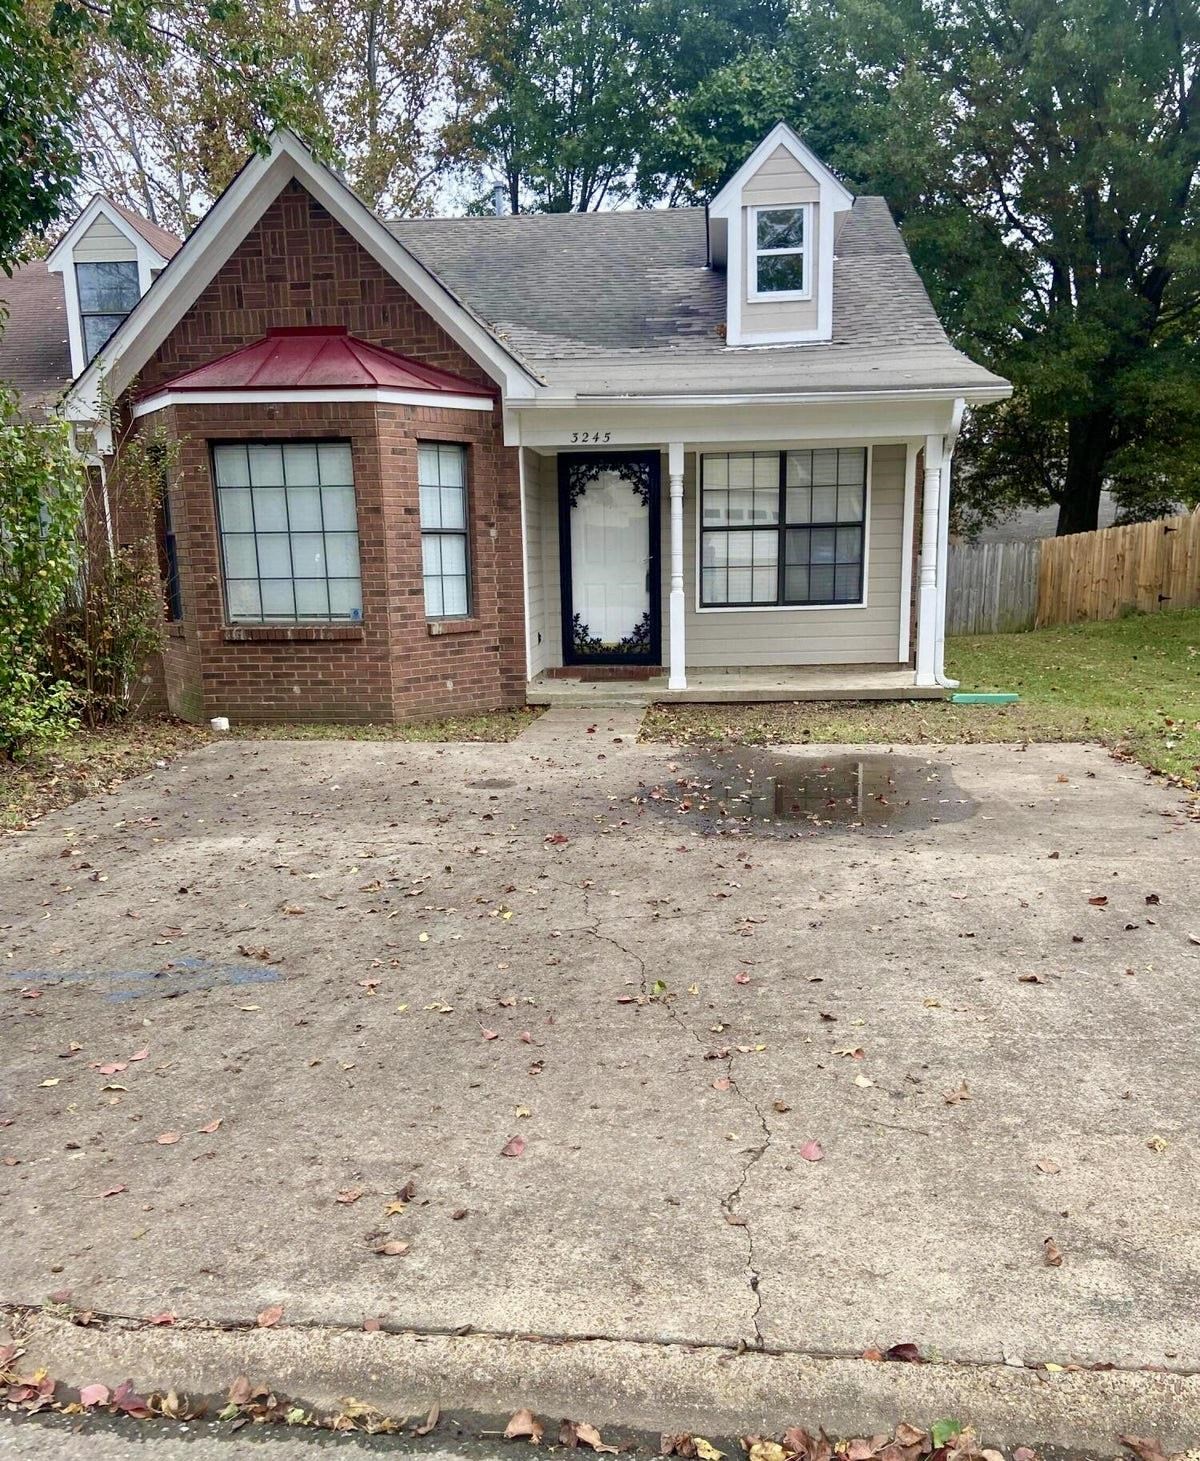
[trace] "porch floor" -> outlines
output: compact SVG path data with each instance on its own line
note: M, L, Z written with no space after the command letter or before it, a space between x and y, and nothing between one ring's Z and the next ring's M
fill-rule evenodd
M945 698L949 692L941 687L916 687L913 669L884 665L837 665L697 670L688 672L687 690L668 690L666 674L639 681L601 681L539 676L527 684L526 702L531 705L555 706L645 705L656 702L685 703L757 703L836 700L904 700Z

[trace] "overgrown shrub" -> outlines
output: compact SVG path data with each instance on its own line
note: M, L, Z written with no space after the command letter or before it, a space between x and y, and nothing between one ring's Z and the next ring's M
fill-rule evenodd
M75 726L73 688L55 669L47 653L48 638L74 581L80 564L80 528L85 478L81 461L73 449L68 425L60 420L30 421L19 418L17 397L9 390L0 386L0 754L10 759L26 754L36 745L61 739Z
M157 524L172 451L163 433L145 432L126 438L117 448L102 483L95 485L93 509L88 514L87 548L56 621L49 646L57 670L74 688L81 718L90 727L115 722L139 707L133 689L153 653L160 647L164 614L157 540Z

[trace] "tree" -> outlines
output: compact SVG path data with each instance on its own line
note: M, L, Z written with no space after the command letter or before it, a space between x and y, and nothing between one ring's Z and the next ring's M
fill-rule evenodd
M0 69L6 92L0 111L0 265L7 269L28 255L70 203L106 125L128 147L130 170L153 166L137 157L138 135L128 123L127 105L146 106L151 98L169 99L175 86L181 89L180 101L234 97L237 103L223 112L198 108L194 125L208 137L212 176L225 180L235 156L240 162L249 148L260 146L276 124L304 124L313 117L302 60L281 30L262 26L252 0L0 0ZM186 178L168 177L162 191L186 192ZM112 103L113 115L104 123L92 113ZM312 127L307 138L320 150L325 139Z
M698 124L690 101L711 75L782 31L787 0L517 0L475 0L464 20L461 55L453 83L465 102L463 117L447 130L448 145L462 160L503 179L512 211L587 211L637 198L644 203L688 197L694 163L689 127Z
M119 64L119 41L97 34L84 60L81 126L86 151L85 181L176 232L186 234L234 175L254 138L264 136L276 122L286 122L324 156L336 161L365 200L385 213L419 211L446 162L440 134L446 120L446 81L459 8L455 0L315 0L300 6L293 0L263 0L251 10L234 8L212 22L210 0L171 0L177 16L187 15L189 27L207 25L210 41L224 57L238 62L233 74L197 64L189 47L172 49L152 73Z
M879 130L853 161L863 181L885 192L899 213L914 259L960 343L1015 381L1014 404L987 415L970 468L974 486L1011 490L1017 473L1059 505L1059 534L1094 528L1101 490L1108 481L1131 500L1161 501L1167 483L1193 492L1200 435L1199 351L1200 261L1195 240L1200 149L1200 11L1187 0L905 0L899 7L868 0L840 0L813 12L839 61L856 75L855 104L871 111Z

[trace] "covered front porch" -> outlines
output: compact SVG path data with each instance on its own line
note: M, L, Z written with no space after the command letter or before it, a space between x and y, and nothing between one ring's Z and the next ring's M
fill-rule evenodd
M877 406L868 415L839 403L785 413L749 405L712 412L704 430L694 409L686 411L688 440L638 441L636 423L611 409L597 415L609 428L565 433L555 412L520 421L528 703L537 705L665 701L690 702L939 698L948 688L941 667L950 447L959 415L946 402ZM919 432L916 427L941 423L948 430Z
M599 677L582 669L578 674L548 675L544 672L527 685L526 703L535 706L645 705L658 702L679 703L747 703L935 699L944 698L950 691L941 685L917 686L912 668L888 666L827 666L694 670L688 674L686 687L672 688L666 673L630 678Z

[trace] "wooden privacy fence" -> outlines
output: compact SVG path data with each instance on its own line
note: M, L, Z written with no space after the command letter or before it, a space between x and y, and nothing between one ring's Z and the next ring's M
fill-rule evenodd
M952 635L969 635L1019 631L1033 627L1037 611L1039 542L1011 541L975 545L957 544L951 547L948 564L946 633Z
M1042 541L1037 577L1036 627L1117 617L1130 609L1145 612L1200 605L1200 508L1192 514L1158 521L1134 524Z

